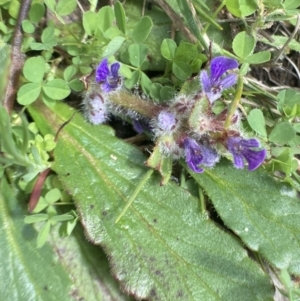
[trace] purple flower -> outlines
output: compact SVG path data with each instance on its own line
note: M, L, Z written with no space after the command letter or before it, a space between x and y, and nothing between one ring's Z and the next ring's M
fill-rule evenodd
M100 62L100 63L96 69L96 82L101 83L101 87L104 92L108 93L112 91L114 91L121 87L122 82L121 78L119 74L120 63L117 62L113 63L109 68L107 57Z
M212 148L205 144L199 144L203 158L201 164L207 167L212 167L219 161L220 157L216 150Z
M222 91L232 86L236 83L237 78L236 74L226 74L227 71L233 69L238 68L238 62L233 59L221 56L215 58L211 61L210 72L210 76L205 70L200 73L200 79L202 87L206 95L211 103L212 103L216 100L222 95Z
M166 111L161 111L158 116L157 118L158 122L157 124L160 130L165 131L171 131L175 128L176 124L176 119L174 114L170 112Z
M151 131L151 128L148 121L141 119L132 119L132 121L133 129L139 134L140 134L146 131Z
M93 95L86 97L83 101L83 107L85 116L90 123L97 125L103 123L107 120L107 114L108 116L106 105L102 96L98 95Z
M244 167L245 159L248 163L248 170L252 171L259 167L264 161L266 157L266 149L259 150L255 149L261 146L258 140L254 138L250 139L244 139L241 137L231 137L227 139L227 147L230 153L232 153L234 161L234 166L239 169L241 169Z
M183 142L185 152L185 156L186 162L190 169L195 172L197 173L201 173L205 170L199 167L203 160L202 152L200 147L197 142L194 139L186 137Z

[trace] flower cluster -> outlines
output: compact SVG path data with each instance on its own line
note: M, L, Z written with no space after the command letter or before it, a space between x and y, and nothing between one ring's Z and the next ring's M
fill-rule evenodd
M152 134L158 149L163 156L175 159L184 158L188 167L194 172L199 173L203 172L205 168L211 168L219 161L221 156L232 157L234 166L239 169L244 168L246 163L250 171L257 169L264 161L267 155L266 150L262 148L259 141L255 138L246 138L242 128L240 114L237 110L230 118L230 125L225 126L225 122L228 117L227 108L219 114L213 113L213 105L222 95L223 91L233 86L237 81L237 75L234 70L239 66L237 60L220 56L214 58L211 62L209 71L203 70L199 76L199 85L201 89L193 95L178 95L169 103L162 105L156 105L152 111L152 118L149 118L149 114L143 118L141 114L136 114L136 118L133 118L133 125L137 132L147 131ZM110 65L105 58L96 69L95 84L99 87L98 94L92 93L93 96L84 101L88 111L87 118L91 123L98 124L103 122L107 116L107 104L109 100L109 95L122 89L122 79L119 74L120 64L116 62ZM133 114L131 110L127 115L132 118ZM141 104L146 101L141 100Z
M110 65L109 64L107 59L105 57L100 63L96 69L95 82L90 83L90 86L85 94L82 105L85 117L91 123L97 125L105 122L108 117L112 107L108 99L109 95L110 94L122 89L123 83L122 77L119 75L120 63L116 62Z

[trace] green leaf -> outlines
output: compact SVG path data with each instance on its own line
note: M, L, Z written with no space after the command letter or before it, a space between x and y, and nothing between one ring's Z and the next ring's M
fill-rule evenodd
M176 93L173 87L165 86L161 88L160 93L160 99L165 101L166 100L170 100L175 97Z
M259 41L260 41L273 46L276 47L281 48L286 43L289 38L290 37L272 35L272 42L265 38L260 38ZM288 43L287 49L296 50L294 51L300 52L300 43L294 39L292 39L289 44Z
M66 82L67 80L67 82L71 80L73 77L74 76L75 76L77 72L77 68L75 66L71 65L72 66L69 66L65 69L64 74L64 78Z
M57 227L51 229L50 244L45 244L42 249L36 249L36 239L37 233L31 225L26 225L23 221L24 215L28 213L26 208L26 197L20 198L20 193L17 199L5 179L2 179L0 191L0 256L7 259L5 264L0 268L1 290L1 298L6 301L27 301L31 300L40 301L65 301L86 300L99 301L103 300L134 301L120 290L117 282L110 274L110 269L104 252L98 247L91 245L86 239L82 229L78 226L67 239L60 238Z
M44 2L49 9L53 12L55 11L56 1L54 0L44 0Z
M260 51L262 52L255 53L251 55L250 55L244 59L244 62L246 62L250 64L261 64L270 61L271 57L271 53L268 51Z
M255 0L227 0L226 2L226 6L227 8L234 16L239 17L245 17L250 15L254 13L258 7L257 8L257 4Z
M39 97L41 90L41 84L35 83L28 83L24 85L18 90L17 97L18 103L25 106L30 104L35 101Z
M143 44L132 44L128 47L129 59L130 63L135 67L141 67L142 65L142 64L146 58L148 53L148 48Z
M145 157L139 150L107 133L108 127L104 126L94 127L86 123L80 115L76 114L70 123L61 132L55 152L55 164L54 169L59 175L64 186L73 197L76 203L87 237L96 244L105 245L107 252L114 266L113 271L115 277L122 280L123 286L138 299L151 299L166 300L176 300L180 297L184 300L215 300L272 301L273 289L268 279L254 261L248 258L247 253L237 239L221 230L204 215L200 214L197 200L186 191L173 183L169 183L163 187L159 186L160 176L155 176L148 180L132 204L119 222L115 225L115 220L126 204L127 197L136 189L140 179L148 170L144 165ZM30 112L41 131L52 131L71 117L74 110L61 103L50 109L41 104L30 108ZM66 169L69 174L65 177Z
M172 60L174 59L175 51L177 47L176 42L171 39L164 39L161 45L161 53L164 58L168 60Z
M103 35L105 39L110 40L111 40L116 37L120 36L123 37L123 33L116 27L112 27L105 31L105 33Z
M294 156L295 155L292 150L291 148L283 148L283 149L279 155L275 156L274 152L272 148L272 155L276 158L272 158L271 162L268 164L268 168L271 172L278 171L285 173L286 177L290 177L293 172L297 169L298 165L298 163Z
M41 248L46 242L49 236L51 227L51 223L49 219L43 226L40 231L37 238L37 248Z
M155 100L161 100L160 93L160 91L162 87L162 85L158 83L152 83L150 89L150 97Z
M68 82L69 86L73 91L78 92L82 92L84 89L84 85L82 81L77 78L74 79Z
M182 42L177 48L175 52L175 55L174 60L177 61L183 61L187 63L189 63L196 58L197 54L198 54L196 45L190 44L192 43Z
M267 137L266 127L265 123L265 119L263 113L260 109L254 109L252 110L251 110L247 118L247 120L251 128L257 133L263 137Z
M55 35L55 31L54 27L47 27L43 32L41 38L42 41L44 45L44 49L49 50L51 50L57 43L57 39Z
M58 257L47 244L42 250L36 250L36 233L31 225L24 225L23 219L27 211L25 208L26 198L21 199L17 199L12 190L4 178L1 179L0 210L0 254L1 258L6 258L6 264L2 265L0 270L1 288L1 298L4 300L25 301L32 300L46 301L55 300L74 301L70 293L74 289L68 272L61 264L58 260Z
M110 28L115 17L114 13L112 8L108 6L103 6L99 11L97 15L98 23L98 27L101 31L103 33Z
M277 96L278 102L277 106L278 110L284 113L287 107L292 109L295 105L300 105L300 93L293 89L285 89L287 90L282 90Z
M58 201L61 197L61 191L59 189L55 188L53 189L52 189L48 192L47 193L45 196L46 201L50 204L52 204Z
M132 33L132 37L135 43L141 43L145 41L150 33L153 26L153 23L150 17L146 16L145 16L140 19L140 20L136 25Z
M95 12L91 11L88 11L83 13L82 21L83 27L86 33L91 36L94 34L97 28L98 22L97 15Z
M20 8L20 2L16 0L11 0L10 3L10 5L8 11L9 13L12 18L17 19L18 17L19 12Z
M56 215L51 217L50 221L53 222L62 222L72 220L74 219L74 216L70 214L64 214L60 215Z
M126 18L125 11L122 5L119 1L116 1L114 4L114 11L118 28L122 31L125 36L126 33Z
M23 28L24 32L29 33L33 33L35 31L35 27L34 26L31 22L27 20L23 20L22 23L22 30Z
M59 232L51 230L51 244L58 254L60 261L72 279L74 288L76 289L76 297L81 298L77 300L96 301L114 300L119 301L134 301L133 299L122 292L117 282L110 273L110 268L104 252L99 247L91 245L86 239L82 229L77 225L71 235L66 238L61 238L61 228L69 224L68 232L69 230L70 232L76 223L76 218L62 224ZM67 299L57 299L57 301L64 301ZM73 297L71 301L75 301ZM44 300L48 301L49 299Z
M24 65L23 70L24 77L29 81L33 82L38 84L42 82L46 70L46 66L44 58L40 56L36 57L34 57L27 59Z
M141 72L141 78L140 82L143 92L147 95L151 94L150 93L152 82L148 76L143 72Z
M43 221L45 221L49 218L48 214L33 214L35 215L26 216L24 220L25 223L28 224L35 223Z
M214 169L206 169L203 174L199 174L191 173L194 178L205 191L211 200L218 214L226 225L228 227L241 238L250 249L258 252L264 256L271 264L280 269L288 268L291 273L300 274L300 254L299 250L300 238L300 204L295 191L286 184L282 184L276 181L261 170L250 172L246 170L238 170L233 167L231 163L223 163L218 164Z
M56 100L60 100L66 98L70 93L71 92L69 87L67 83L64 80L60 79L55 79L53 80L52 80L43 85L43 90L46 95L52 99Z
M45 13L45 8L44 4L40 3L34 3L31 7L29 13L29 17L30 21L34 23L38 23L43 17Z
M298 0L285 0L283 6L284 4L284 8L287 10L290 10L299 8L299 4Z
M277 124L276 124L269 136L269 141L282 145L286 144L287 143L291 140L293 139L296 134L295 130L292 125L288 122L282 122Z
M253 51L256 43L254 37L253 37L249 35L244 31L239 33L235 36L235 37L233 41L232 46L234 53L241 58L247 58Z
M30 48L33 50L39 51L42 50L46 49L46 46L44 44L36 42L31 42L30 44Z
M294 124L293 126L296 132L299 133L300 133L300 123L296 123L298 124Z
M118 36L114 38L108 43L108 44L105 49L103 53L103 57L109 57L113 55L119 50L123 43L125 39L124 37Z
M137 84L139 80L141 75L141 71L139 70L135 70L132 74L130 78L125 80L125 85L127 89L131 89L132 88Z
M77 5L77 1L75 0L60 0L57 5L56 8L56 13L60 16L65 16L69 15L75 10Z
M173 62L172 67L172 71L177 78L183 81L190 77L192 75L192 71L191 68L188 64L184 62L176 61L177 62Z

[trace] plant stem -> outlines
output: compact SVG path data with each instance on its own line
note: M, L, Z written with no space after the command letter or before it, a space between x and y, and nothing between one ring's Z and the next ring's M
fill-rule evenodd
M201 213L204 214L205 212L206 207L205 204L205 200L203 191L201 187L199 186L198 190L199 194L200 205Z
M124 92L119 92L121 93L113 93L109 96L109 100L116 105L118 105L130 110L134 111L146 117L151 118L152 118L157 115L157 114L161 108L160 106L154 104L150 101L146 101L142 100L138 97Z
M23 35L22 34L22 21L26 18L31 4L31 0L21 0L21 5L16 25L11 49L12 49L11 58L11 65L9 73L10 75L8 81L6 92L3 104L9 115L10 115L13 109L15 96L17 90L19 77L21 73L23 67L24 61L24 56L21 51L22 39Z
M221 10L225 5L227 0L223 0L219 6L214 13L212 17L214 19L216 19L216 17ZM204 29L203 33L206 33L208 29L211 24L212 23L207 23L207 24Z
M149 169L141 180L136 188L133 193L128 200L124 208L120 214L117 218L115 222L116 225L122 217L126 212L144 185L151 176L154 171L154 169Z
M229 107L225 123L225 129L228 129L231 123L232 116L233 116L238 106L242 95L243 87L243 78L240 76L238 76L237 90L236 91L234 98Z

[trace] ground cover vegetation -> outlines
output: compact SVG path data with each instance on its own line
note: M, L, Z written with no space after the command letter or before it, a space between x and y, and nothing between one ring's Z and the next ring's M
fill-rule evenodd
M89 300L250 300L300 300L299 280L300 272L300 177L299 173L300 137L300 46L299 39L300 13L298 0L227 0L221 1L205 0L102 1L50 0L0 0L0 71L1 75L0 136L0 217L1 293L5 300Z

